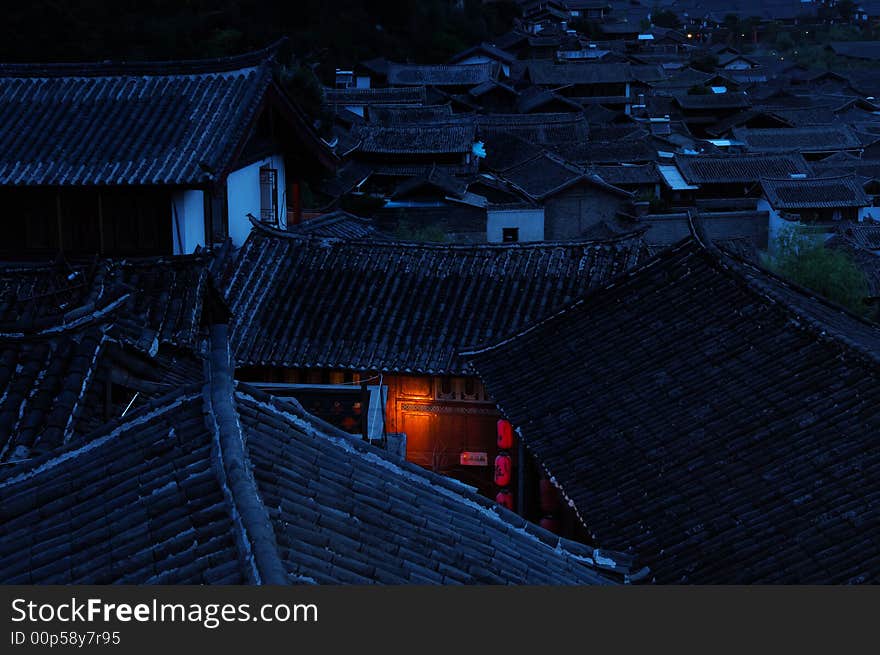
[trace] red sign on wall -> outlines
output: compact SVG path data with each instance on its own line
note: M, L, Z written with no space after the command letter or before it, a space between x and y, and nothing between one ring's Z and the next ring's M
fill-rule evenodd
M463 466L488 466L488 456L486 452L463 451L460 455L460 464Z

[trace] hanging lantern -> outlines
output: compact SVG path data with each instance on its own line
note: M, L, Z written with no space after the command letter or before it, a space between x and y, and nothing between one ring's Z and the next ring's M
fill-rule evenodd
M497 447L501 450L508 450L512 448L514 439L512 426L510 422L504 419L500 419L497 423Z
M551 514L558 510L559 500L557 489L548 478L544 478L539 481L540 508L542 512L546 514Z
M506 488L499 491L496 495L495 499L496 503L510 510L513 510L514 504L514 498L512 492Z
M512 476L512 460L509 454L501 453L496 456L494 463L494 481L497 486L501 487L505 487L510 484Z
M544 516L540 521L540 526L545 529L556 534L560 534L560 524L559 520L551 516Z

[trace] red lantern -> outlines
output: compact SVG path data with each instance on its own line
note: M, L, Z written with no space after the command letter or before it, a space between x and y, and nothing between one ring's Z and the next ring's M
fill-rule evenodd
M512 492L508 489L501 489L496 495L495 499L498 504L510 510L513 510L514 504L514 498Z
M512 475L512 460L509 454L501 453L494 459L494 481L497 486L501 487L505 487L510 484Z
M514 439L512 426L510 422L501 418L497 423L497 447L502 450L508 450L512 448Z
M558 535L560 531L560 524L559 520L551 516L546 516L540 520L540 526L545 529Z
M540 505L541 511L546 514L550 514L556 511L559 503L558 492L556 488L549 479L545 478L540 480L539 485Z

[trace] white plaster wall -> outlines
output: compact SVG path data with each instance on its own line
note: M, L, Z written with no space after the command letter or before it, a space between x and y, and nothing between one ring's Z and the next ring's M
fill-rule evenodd
M788 220L782 217L779 212L772 208L766 200L762 198L757 202L757 211L768 211L768 253L775 254L777 242L777 237L784 231L804 227L803 222L792 220Z
M867 220L880 221L880 207L868 206L859 208L858 215L858 221L863 221Z
M766 199L762 198L758 200L756 208L758 212L764 211L768 212L768 252L773 253L775 249L777 238L781 230L793 226L792 222L783 219L776 210L772 208Z
M174 193L172 197L172 226L174 250L174 254L190 254L199 246L205 246L204 195L202 190L185 190Z
M503 242L503 228L519 228L519 242L534 241L542 241L544 237L544 208L534 209L513 209L503 210L490 208L487 212L487 242Z
M260 218L260 195L259 172L261 167L268 166L278 170L278 206L280 227L286 228L287 185L283 157L279 155L272 155L230 173L227 179L227 194L229 229L229 236L235 246L241 246L250 234L251 224L247 214Z

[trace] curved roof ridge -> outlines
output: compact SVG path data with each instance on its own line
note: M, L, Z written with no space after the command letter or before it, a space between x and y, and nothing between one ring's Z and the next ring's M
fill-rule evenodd
M15 462L20 465L8 471L7 475L2 475L4 471L0 471L0 489L47 472L65 462L85 454L121 436L128 430L150 421L157 417L176 410L181 406L200 397L198 385L192 384L173 390L124 416L113 418L95 431L78 439L69 441L61 448L37 457Z
M281 229L265 224L254 217L250 217L253 228L251 233L283 238L294 241L312 242L319 241L328 245L364 244L373 247L463 251L546 250L562 248L599 247L613 245L640 239L649 228L643 227L614 236L602 238L578 239L552 241L468 243L446 242L425 242L401 240L390 238L377 239L373 238L353 238L321 236Z
M107 317L113 314L132 294L124 293L104 306L96 309L93 302L84 304L61 315L61 321L57 323L33 332L0 332L0 340L29 340L55 336L66 333L80 330L101 322Z
M547 547L564 557L572 559L600 576L603 569L625 574L627 581L636 579L631 575L638 572L630 570L628 562L632 557L624 553L596 548L557 535L533 523L474 491L467 485L455 479L434 472L400 458L396 458L352 435L331 426L322 425L323 421L309 415L295 399L273 397L245 384L239 384L234 393L295 424L306 433L333 443L341 449L356 454L362 459L395 475L417 480L432 488L453 502L478 510L482 516ZM640 577L646 575L647 571L640 571Z
M761 181L774 182L809 182L822 181L853 178L857 177L855 173L840 173L842 174L830 175L823 175L799 177L770 177L762 176L758 179Z
M721 246L716 261L729 273L744 282L749 290L770 300L793 318L797 327L807 330L818 339L823 340L830 338L834 341L845 346L875 366L880 366L880 349L871 347L852 338L848 332L801 307L795 305L781 293L780 287L807 302L815 303L825 309L839 314L845 321L874 333L878 344L880 344L880 325L853 312L839 304L767 269L750 262ZM760 278L765 278L769 283Z
M235 401L235 391L231 368L231 356L226 325L218 324L211 327L210 352L206 362L206 381L203 393L206 414L205 421L213 440L212 457L215 473L229 507L231 518L237 527L235 542L244 560L250 564L252 581L258 584L285 584L289 582L287 572L280 558L275 532L266 507L262 499L252 472Z

